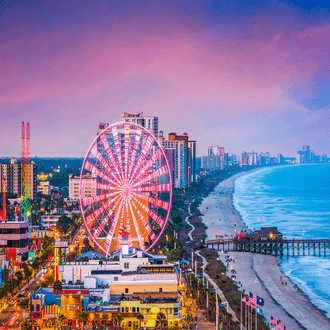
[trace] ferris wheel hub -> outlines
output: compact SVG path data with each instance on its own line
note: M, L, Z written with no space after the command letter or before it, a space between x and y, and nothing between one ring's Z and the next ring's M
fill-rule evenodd
M124 184L122 188L122 192L124 196L128 197L129 193L130 193L130 189L129 185L125 184Z

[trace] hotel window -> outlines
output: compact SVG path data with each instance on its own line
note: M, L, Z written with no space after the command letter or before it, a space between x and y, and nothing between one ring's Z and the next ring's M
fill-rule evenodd
M34 312L34 305L32 303L31 308L31 312Z
M39 312L40 310L40 305L38 303L36 306L36 311Z
M126 307L125 310L126 313L130 312L129 311L129 307Z
M132 312L135 313L136 308L134 307L132 307Z
M122 307L122 313L124 313L124 307Z
M124 263L124 267L125 269L129 269L129 263Z
M159 291L160 293L163 292L161 287L160 289L159 287Z
M125 292L126 294L130 291L129 290L128 288L125 288Z
M114 281L118 281L118 277L114 277Z
M140 312L140 308L138 306L137 308L137 312L139 313Z

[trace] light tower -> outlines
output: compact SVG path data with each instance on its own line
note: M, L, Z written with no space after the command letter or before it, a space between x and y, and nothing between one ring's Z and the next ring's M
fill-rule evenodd
M31 179L30 156L30 125L28 122L27 125L26 140L25 137L25 124L26 123L22 122L21 131L21 198L22 202L21 213L23 217L27 217L29 211L31 206L30 200L31 196Z

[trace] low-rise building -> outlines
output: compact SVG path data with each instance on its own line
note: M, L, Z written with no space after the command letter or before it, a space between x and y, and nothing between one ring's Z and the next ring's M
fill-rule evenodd
M61 216L60 214L46 214L41 216L41 220L40 225L45 229L55 228L57 222Z
M119 312L123 318L122 326L128 328L137 327L141 323L141 327L154 328L157 323L156 319L159 312L163 312L166 316L166 322L171 326L179 325L182 319L180 299L178 291L178 274L174 265L166 263L166 257L158 254L154 255L131 247L126 255L119 254L119 261L111 261L95 259L86 261L64 262L59 263L59 272L63 285L62 291L55 294L51 288L41 288L30 297L30 317L37 325L44 326L45 320L39 316L60 313L66 317L64 324L80 325L79 316L82 308L88 313L89 325L93 322L101 323L103 314L107 315L109 321L114 320ZM90 251L89 256L101 257L100 255ZM58 306L49 311L50 305ZM143 315L143 321L137 316Z
M7 256L15 261L18 256L22 256L22 260L26 260L28 256L27 254L29 249L28 243L29 235L28 228L29 224L28 221L8 221L4 222L0 222L0 249L5 248L7 249Z
M96 195L96 186L97 180L96 176L83 176L82 181L82 198L91 197L97 196ZM69 178L69 199L72 200L78 200L79 198L80 182L80 177L73 176Z
M50 194L51 186L49 185L49 181L43 181L39 182L39 183L37 187L37 192L40 193L45 194L43 195L48 195Z

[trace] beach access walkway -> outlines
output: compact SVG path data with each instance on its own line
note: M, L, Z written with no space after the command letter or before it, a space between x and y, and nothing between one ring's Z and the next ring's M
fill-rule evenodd
M189 231L188 236L191 242L192 241L193 241L192 233L195 229L195 228L188 220L191 215L192 217L191 210L191 203L192 203L196 200L194 199L188 206L188 211L189 215L185 218L185 222L189 224L189 225L193 228Z
M205 271L205 269L208 263L206 259L198 252L194 252L203 260L203 264L201 267L203 270L204 278L214 287L216 294L220 297L221 303L225 305L228 313L232 314L234 322L235 321L241 321L237 318L236 314L231 308L225 296L222 291L217 285L210 277ZM242 329L246 329L243 325L242 328Z

